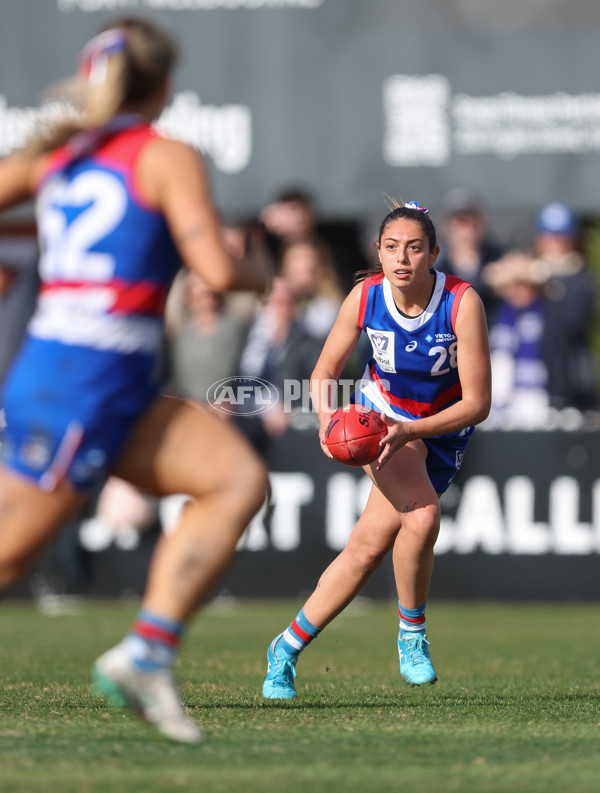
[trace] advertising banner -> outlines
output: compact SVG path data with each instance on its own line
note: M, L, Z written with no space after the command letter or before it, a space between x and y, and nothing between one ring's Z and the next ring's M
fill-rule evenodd
M474 434L454 484L442 499L442 527L437 545L431 597L456 599L583 600L600 598L600 449L598 432L505 432L480 430ZM301 597L311 592L325 566L342 550L366 500L371 484L362 471L329 460L321 453L315 431L289 430L283 437L273 441L267 455L272 491L271 498L247 529L239 545L239 554L218 591L237 597ZM54 592L77 593L103 597L137 596L142 592L150 555L161 530L169 530L181 501L163 503L159 521L142 535L103 533L84 519L72 523L30 576L14 594L38 596ZM387 558L363 591L367 597L395 599L395 588L391 560Z
M44 88L75 71L77 50L109 20L130 13L150 15L171 30L181 45L182 57L169 102L159 122L160 127L194 144L207 158L219 206L230 216L252 216L284 187L301 184L312 191L325 218L361 218L379 216L385 207L384 193L407 199L417 197L435 210L447 188L465 184L482 192L492 211L534 211L545 201L561 199L583 212L594 213L598 208L597 169L600 150L600 89L597 78L597 43L600 32L600 8L595 0L553 0L544 4L491 0L423 0L416 2L345 0L2 0L0 36L0 156L21 143L38 116ZM41 113L56 111L47 102Z

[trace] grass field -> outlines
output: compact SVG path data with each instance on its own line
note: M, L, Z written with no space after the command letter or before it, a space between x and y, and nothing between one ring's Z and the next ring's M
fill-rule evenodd
M215 602L196 620L188 633L178 669L184 702L209 733L207 742L198 748L170 743L124 712L109 710L89 692L88 669L93 659L123 635L136 609L130 604L83 603L75 615L46 617L30 604L4 602L0 611L0 790L4 793L132 791L204 791L208 793L263 793L267 791L435 791L537 793L599 791L600 782L600 604L561 605L430 603L428 625L439 682L422 690L408 687L399 680L395 642L397 620L394 605L359 601L336 620L305 653L298 664L298 700L283 703L263 702L260 696L267 642L295 616L300 603L237 602L229 605Z

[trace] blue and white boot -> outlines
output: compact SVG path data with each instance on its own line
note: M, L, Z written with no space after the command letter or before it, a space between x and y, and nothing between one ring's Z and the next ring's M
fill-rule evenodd
M297 659L290 656L281 649L277 655L275 649L278 640L282 634L280 634L273 641L269 647L267 652L268 668L262 691L262 697L269 699L291 699L297 696L293 680L297 677L295 667Z
M430 657L429 649L429 643L424 633L407 631L400 634L398 638L398 647L400 663L400 673L403 679L408 683L416 686L436 683L437 676Z

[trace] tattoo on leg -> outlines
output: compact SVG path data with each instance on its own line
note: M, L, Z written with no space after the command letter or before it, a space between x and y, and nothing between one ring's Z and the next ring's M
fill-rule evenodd
M205 564L205 559L204 555L198 552L193 552L187 554L181 561L179 568L179 579L186 579L192 576L196 576Z

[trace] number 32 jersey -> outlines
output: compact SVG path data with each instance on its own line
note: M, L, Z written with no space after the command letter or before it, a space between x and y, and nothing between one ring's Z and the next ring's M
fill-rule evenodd
M135 162L142 149L158 136L147 124L138 120L111 133L90 155L74 159L66 147L52 153L37 190L36 210L41 253L40 264L41 286L36 310L30 322L27 336L7 384L7 397L17 398L19 392L53 404L77 401L80 412L90 415L100 408L113 415L132 415L140 411L156 394L158 387L158 359L162 342L164 302L180 261L163 215L145 203L135 184Z
M454 329L456 313L463 294L470 285L460 279L435 271L435 284L431 298L425 310L418 317L409 317L401 313L395 305L390 282L381 274L367 278L363 284L359 313L359 325L368 334L372 347L372 356L367 365L354 400L366 404L396 420L411 420L432 415L460 400L462 394L457 365L457 340ZM465 429L458 434L466 435Z

